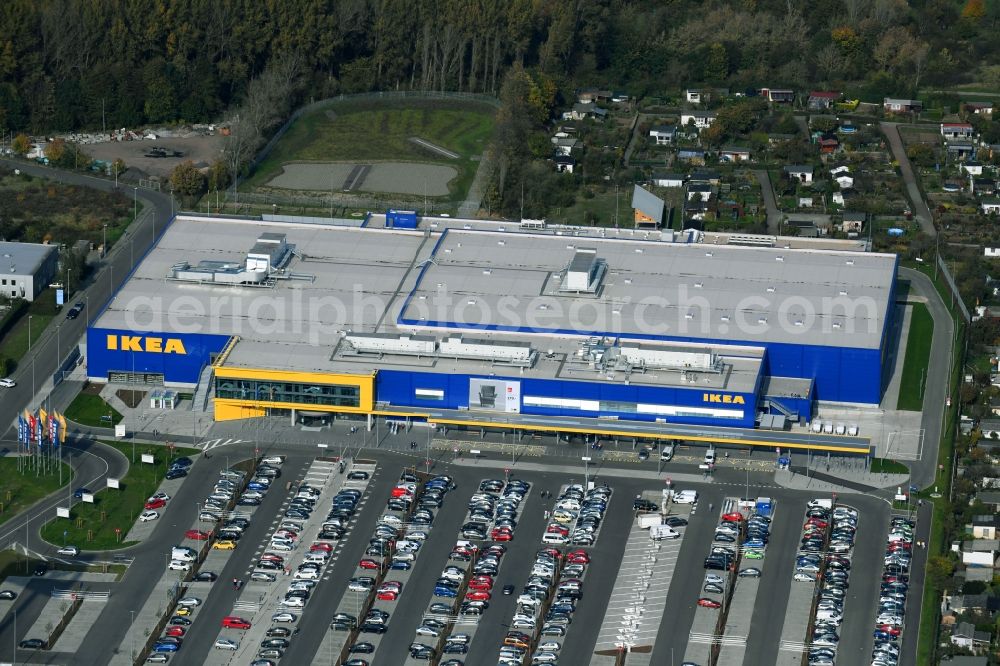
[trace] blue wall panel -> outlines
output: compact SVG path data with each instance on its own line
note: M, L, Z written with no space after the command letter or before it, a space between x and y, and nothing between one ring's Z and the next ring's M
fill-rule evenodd
M210 360L211 354L220 352L229 340L229 336L210 334L179 334L139 333L122 329L89 328L87 332L87 354L88 376L97 379L106 379L109 371L162 373L166 383L194 384L198 382L201 370Z
M687 416L667 416L666 421L678 423L725 425L739 427L752 427L757 403L755 393L728 393L743 398L744 405L707 402L702 391L698 390L641 386L633 384L594 382L576 382L559 380L477 375L444 374L387 370L380 370L376 377L376 400L394 405L435 409L456 409L468 406L470 379L475 378L518 381L522 398L527 395L554 398L699 407L743 410L743 419L728 419ZM600 413L556 407L526 406L522 404L521 413L538 415L595 417ZM599 414L605 416L618 416L624 420L656 421L657 415L608 411ZM443 399L426 399L416 397L415 392L417 388L444 391Z

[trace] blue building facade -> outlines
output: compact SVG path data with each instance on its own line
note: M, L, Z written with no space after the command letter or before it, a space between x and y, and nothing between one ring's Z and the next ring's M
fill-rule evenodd
M213 355L220 353L229 340L229 336L211 334L137 333L123 329L91 328L87 332L87 369L88 377L99 380L108 380L111 374L120 373L140 375L163 375L163 383L196 385L203 368L212 361Z

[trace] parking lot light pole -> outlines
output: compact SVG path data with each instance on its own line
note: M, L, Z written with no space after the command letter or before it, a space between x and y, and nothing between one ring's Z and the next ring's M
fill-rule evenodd
M134 619L135 611L131 609L130 614L131 620L130 625L129 632L131 644L130 652L131 658L134 662L135 658L134 637Z
M584 485L585 489L589 488L589 462L593 459L588 456L584 456L580 458L584 462L585 470L585 483Z

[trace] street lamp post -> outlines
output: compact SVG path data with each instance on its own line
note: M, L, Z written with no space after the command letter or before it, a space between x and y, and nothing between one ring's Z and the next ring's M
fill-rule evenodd
M131 609L130 614L131 620L130 625L129 632L131 644L130 652L131 658L134 662L135 658L134 637L134 619L135 611Z
M584 485L585 489L589 488L589 462L593 459L588 456L584 456L580 458L584 462L585 468L585 483Z
M28 352L30 352L32 339L31 332L31 322L34 315L28 315L28 334L29 332L28 341Z
M101 255L102 259L106 255L107 251L106 240L107 223L103 224L103 229Z
M57 373L60 369L61 351L61 324L57 324L56 328L57 332L57 356L56 360L57 364Z
M137 187L134 187L134 211L133 220L134 222L137 217Z

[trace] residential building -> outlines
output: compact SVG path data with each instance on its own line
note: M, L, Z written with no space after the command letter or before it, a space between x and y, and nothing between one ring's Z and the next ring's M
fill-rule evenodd
M980 201L980 207L983 214L988 215L993 215L1000 214L1000 199L996 198L986 198Z
M639 185L634 185L632 204L634 212L634 222L635 228L660 228L663 222L665 209L664 201Z
M717 187L721 181L721 176L717 171L710 169L700 169L693 172L688 180L693 183L706 183Z
M810 110L829 110L841 97L841 93L830 91L814 91L809 94L806 107Z
M713 193L713 188L710 184L693 183L689 185L686 196L687 201L708 201L711 197Z
M922 102L918 100L888 98L884 98L883 109L886 111L896 113L905 113L918 112L922 111Z
M1000 419L982 419L979 424L980 431L983 439L1000 439Z
M972 521L967 527L974 539L993 539L997 538L998 518L996 514L980 514L972 517Z
M795 91L788 89L777 89L763 88L758 92L761 96L766 98L769 102L773 103L792 104L795 100Z
M556 171L562 173L574 173L576 163L576 159L567 155L556 155L553 159L553 161Z
M1000 491L981 491L976 494L976 500L995 511L1000 510ZM1000 541L997 541L997 546L992 550L1000 550ZM974 541L972 543L976 543L979 541Z
M961 170L970 175L977 176L981 176L983 173L983 166L980 162L974 161L969 161L961 164Z
M965 109L979 115L992 115L993 111L993 102L979 101L963 102Z
M688 111L682 113L680 117L680 124L686 129L692 122L697 129L704 129L712 125L716 118L716 114L711 112Z
M655 125L650 128L649 135L650 137L654 138L657 145L667 145L671 144L676 140L677 128L675 125Z
M586 88L578 91L577 96L578 102L583 104L594 103L601 101L613 101L614 94L611 90L592 88Z
M868 214L862 212L846 211L843 213L842 230L845 233L860 233L863 229Z
M568 113L568 119L579 120L590 118L602 119L607 116L608 111L599 107L591 101L587 103L578 103L573 105L572 110ZM567 114L563 114L565 119Z
M812 183L813 181L814 170L812 166L804 165L788 165L783 168L783 171L789 179L796 180L802 183Z
M963 141L947 141L947 151L950 157L957 159L964 159L970 157L974 154L974 146L971 142Z
M976 650L988 647L990 643L990 634L986 632L977 631L972 623L966 622L961 622L956 625L950 638L950 642L955 646L975 651Z
M58 267L58 248L53 245L0 241L0 294L12 298L21 298L31 302L56 278Z
M567 136L553 136L551 140L553 144L555 152L559 155L568 156L572 154L573 150L580 146L580 140L576 138Z
M751 159L751 154L749 148L729 147L720 149L719 154L719 160L722 162L728 162L732 163L748 161Z
M837 183L841 189L845 189L853 187L854 182L854 178L849 174L842 174L835 177L834 179Z
M974 129L972 125L967 123L940 123L940 134L946 139L967 139L972 137L974 133Z
M651 180L653 185L657 187L683 187L686 178L683 174L663 173L654 173Z
M703 90L697 89L689 89L685 91L686 101L691 104L699 104L707 100L707 95L705 95ZM704 96L706 99L703 99L703 95Z
M997 194L996 181L989 178L976 178L972 180L972 186L971 190L975 195L982 196L991 196Z
M705 161L705 151L698 149L680 149L677 154L677 161L698 165L704 165Z

